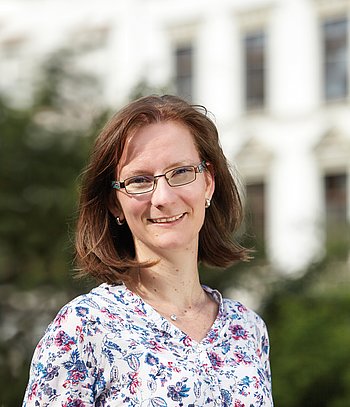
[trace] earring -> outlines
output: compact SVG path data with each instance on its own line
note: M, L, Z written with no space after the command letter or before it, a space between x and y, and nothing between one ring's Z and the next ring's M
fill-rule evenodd
M125 222L125 219L121 220L119 216L118 215L115 219L118 226L122 226Z
M211 204L211 200L208 198L206 198L205 201L205 208L209 208L210 204Z

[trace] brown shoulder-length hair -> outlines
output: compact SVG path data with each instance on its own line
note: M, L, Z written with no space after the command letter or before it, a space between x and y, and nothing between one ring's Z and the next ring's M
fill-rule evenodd
M135 250L131 232L127 224L118 227L113 216L109 210L111 199L117 200L115 192L111 187L111 182L115 176L115 170L123 151L126 139L139 128L149 124L167 121L175 121L183 124L190 130L201 159L209 163L215 177L215 189L210 206L206 211L205 220L199 235L199 243L198 260L209 266L226 267L239 260L247 260L249 251L235 241L234 236L242 220L242 205L238 189L220 145L216 127L204 107L192 105L177 97L169 95L159 96L152 95L133 101L117 113L105 126L97 138L87 167L83 174L76 237L77 266L80 274L92 276L103 282L116 283L128 279L128 271L140 267L147 267L154 263L140 264L135 258Z

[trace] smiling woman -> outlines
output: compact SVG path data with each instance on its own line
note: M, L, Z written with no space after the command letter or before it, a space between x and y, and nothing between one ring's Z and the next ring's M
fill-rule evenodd
M136 405L151 406L272 406L269 360L269 344L266 328L261 318L238 302L222 298L219 292L201 285L198 270L199 261L215 267L226 267L239 260L247 260L249 252L233 239L242 218L242 207L237 187L219 143L216 127L208 117L204 108L190 105L175 96L149 96L131 103L115 115L98 136L83 181L76 241L77 259L81 274L93 276L102 282L100 286L68 303L49 327L34 353L30 378L23 405L102 406Z
M114 216L125 220L132 233L137 261L143 263L167 256L178 256L177 250L190 250L197 253L199 233L204 221L205 209L205 199L211 199L214 192L214 177L210 171L210 164L193 164L201 161L191 133L184 125L173 121L169 121L146 125L137 130L128 140L116 170L116 176L127 181L126 189L119 189L113 202L109 207ZM147 180L146 189L137 182L136 187L132 184L132 194L128 188L130 180ZM180 161L184 163L182 167L177 167ZM131 177L130 174L138 174ZM197 177L196 171L200 172ZM163 251L171 250L169 253Z

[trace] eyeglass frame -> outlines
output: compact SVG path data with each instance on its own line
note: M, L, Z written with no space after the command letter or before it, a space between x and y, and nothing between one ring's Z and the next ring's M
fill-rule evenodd
M144 192L128 192L125 183L128 180L135 177L142 176L143 174L138 175L126 178L124 181L114 181L116 180L111 181L111 187L119 191L123 188L127 194L132 195L140 195L152 192L156 189L157 183L159 178L165 177L167 184L171 187L177 187L187 185L195 181L197 173L203 173L207 168L207 162L204 160L197 165L186 165L177 167L170 169L163 174L151 176L153 178L153 182L152 189L148 190ZM166 175L170 172L185 167L189 167L194 168L194 180L181 184L175 185L169 185L169 180Z

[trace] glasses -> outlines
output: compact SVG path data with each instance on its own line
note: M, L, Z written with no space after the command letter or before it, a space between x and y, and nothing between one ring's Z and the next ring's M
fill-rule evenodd
M182 186L194 182L196 179L196 173L202 173L206 168L206 162L204 160L196 166L182 166L171 169L163 174L154 176L148 175L139 175L128 178L123 181L112 181L111 187L118 190L124 189L127 193L132 195L148 193L155 189L159 178L164 177L170 187Z

